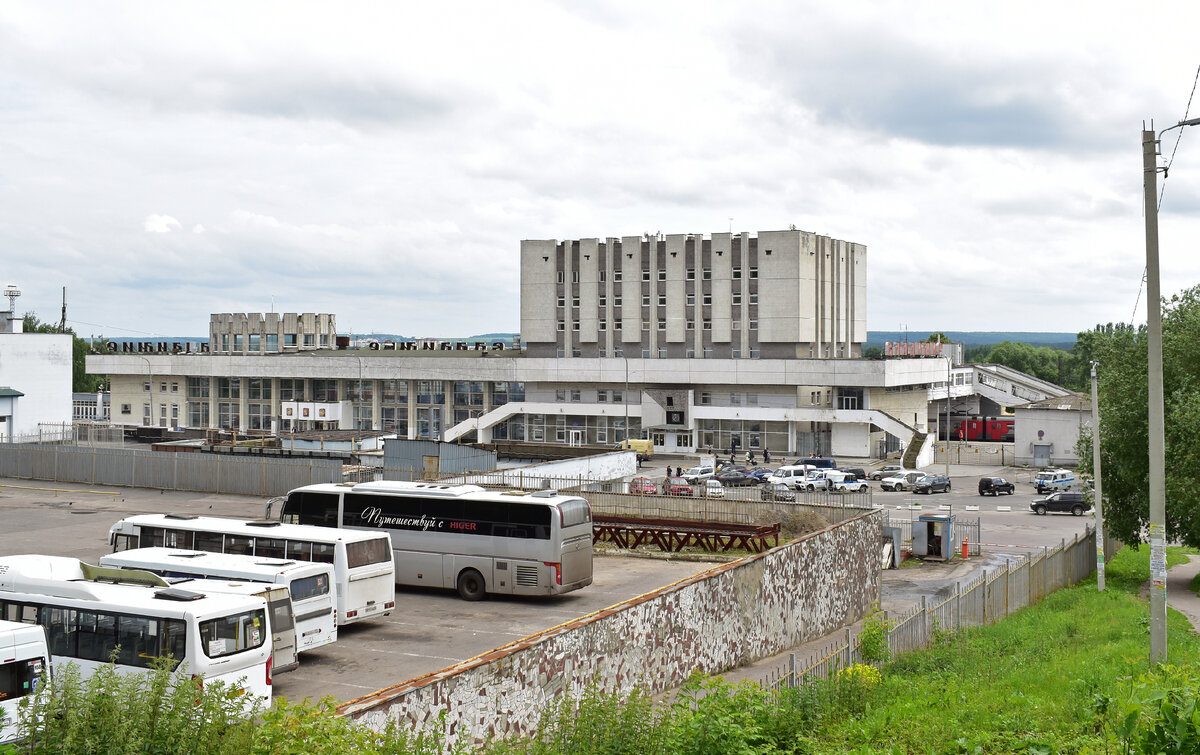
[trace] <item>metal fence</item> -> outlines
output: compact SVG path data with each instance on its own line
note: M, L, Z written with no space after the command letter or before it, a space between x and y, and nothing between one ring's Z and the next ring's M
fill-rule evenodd
M131 448L106 448L52 444L0 444L0 476L12 478L211 493L271 496L281 495L294 488L319 482L340 482L344 479L341 461L334 459L284 459L262 456L149 451Z
M981 575L965 583L956 583L954 592L944 600L929 604L923 595L920 606L898 616L887 617L889 647L893 655L929 646L940 633L958 633L964 629L994 623L1016 611L1035 604L1052 592L1077 583L1091 574L1096 565L1095 530L1089 526L1084 536L1078 536L1070 543L1063 541L1059 546L1006 563L1005 567ZM833 642L802 660L790 653L787 669L778 669L759 682L768 691L798 687L818 679L828 679L839 670L861 661L858 639L847 627L844 639Z

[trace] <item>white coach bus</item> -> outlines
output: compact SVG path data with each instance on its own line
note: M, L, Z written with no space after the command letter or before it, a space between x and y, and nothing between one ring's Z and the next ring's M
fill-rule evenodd
M271 641L266 602L260 597L198 592L171 587L159 577L88 565L72 558L37 555L0 556L0 619L43 626L48 634L50 656L55 667L68 661L77 665L85 678L112 660L114 650L119 649L114 663L123 672L145 672L156 658L169 657L174 666L191 675L203 675L206 681L222 682L248 696L269 704L272 690Z
M161 576L223 580L234 580L278 585L289 590L299 653L336 642L337 635L333 569L332 564L160 547L149 547L122 551L102 556L99 560L100 565L149 571ZM276 670L280 668L277 651ZM275 621L276 632L280 622Z
M331 564L333 568L336 615L335 623L339 626L391 613L395 606L394 567L390 556L391 546L386 533L353 532L326 527L282 524L278 521L258 520L253 521L171 514L147 514L125 517L110 528L109 543L114 552L147 547L161 547Z
M21 738L18 708L21 698L34 693L43 680L49 678L50 669L47 637L44 627L0 620L0 744L11 742Z
M288 492L279 517L284 521L391 533L396 584L455 589L464 600L480 600L488 593L531 595L561 594L584 587L593 582L591 506L582 498L550 492L492 492L475 485L448 486L443 484L381 481L347 485L331 483L306 486Z

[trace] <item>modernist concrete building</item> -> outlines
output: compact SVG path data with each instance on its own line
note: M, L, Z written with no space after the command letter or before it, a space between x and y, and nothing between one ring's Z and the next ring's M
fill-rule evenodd
M371 429L409 438L612 445L628 437L650 437L659 453L769 449L780 456L816 453L868 458L924 438L938 386L943 398L948 368L957 375L951 396L970 395L975 388L975 368L952 368L945 357L864 359L866 248L800 231L741 234L686 235L521 242L521 349L490 343L383 343L368 349L337 349L332 315L212 315L209 349L185 355L150 343L137 354L107 353L88 357L88 372L110 376L114 423L264 432L327 429ZM296 335L296 349L288 348L288 333Z
M20 293L11 286L4 293L11 299L8 309L0 313L0 442L51 440L58 440L64 427L69 431L72 415L73 342L70 334L23 332L23 321L12 304Z
M1076 466L1079 461L1076 445L1082 432L1092 432L1091 400L1076 392L1031 402L1013 409L1017 419L1014 451L1015 463L1040 467L1053 466Z
M531 356L601 358L817 359L858 357L866 337L866 247L798 230L749 233L679 234L565 241L528 239L521 244L521 338Z

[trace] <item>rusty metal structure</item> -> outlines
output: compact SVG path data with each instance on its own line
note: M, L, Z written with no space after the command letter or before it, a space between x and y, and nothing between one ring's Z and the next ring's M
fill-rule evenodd
M703 523L693 521L661 519L641 519L601 515L593 517L593 542L610 542L623 549L633 549L643 546L656 546L663 552L681 552L684 548L695 547L709 552L720 553L741 549L755 553L762 553L778 545L781 531L781 523L762 526L745 524Z

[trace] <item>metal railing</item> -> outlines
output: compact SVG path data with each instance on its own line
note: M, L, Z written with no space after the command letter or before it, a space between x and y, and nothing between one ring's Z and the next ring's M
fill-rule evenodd
M1072 542L1063 541L1059 546L1006 563L1005 568L982 574L967 583L956 583L954 592L943 600L930 604L923 595L920 606L893 618L884 613L888 628L888 643L892 655L929 646L942 633L956 633L968 628L994 623L1021 609L1035 604L1056 590L1073 585L1090 575L1095 568L1095 529L1089 526L1084 536L1076 535ZM818 679L828 679L839 670L862 661L858 639L847 627L843 640L835 641L804 658L789 653L787 668L776 670L759 681L762 688L770 690L798 687Z

